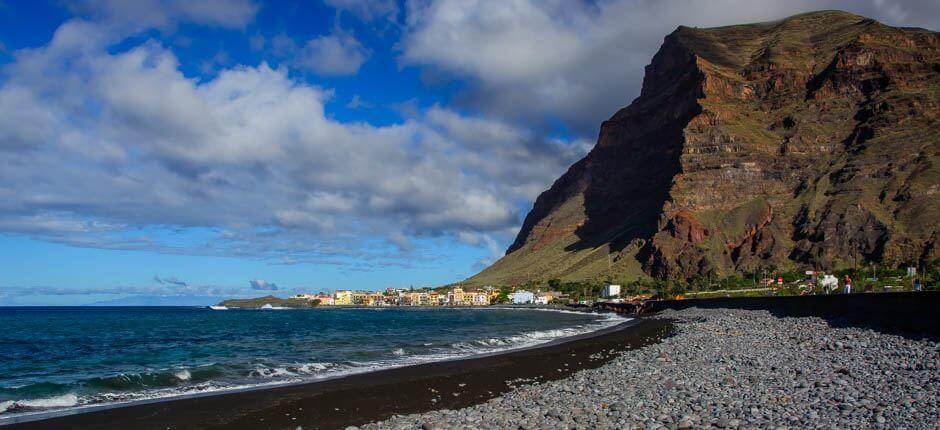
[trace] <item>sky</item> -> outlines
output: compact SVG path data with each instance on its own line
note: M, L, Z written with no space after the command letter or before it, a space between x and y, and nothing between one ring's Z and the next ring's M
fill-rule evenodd
M704 27L773 20L815 9L844 9L893 25L940 29L940 2L874 0L780 1L744 0L492 0L312 0L295 2L148 0L0 1L0 261L0 305L209 304L221 298L351 289L438 286L464 279L499 258L514 237L537 195L593 147L599 124L638 95L644 68L667 34L680 25Z

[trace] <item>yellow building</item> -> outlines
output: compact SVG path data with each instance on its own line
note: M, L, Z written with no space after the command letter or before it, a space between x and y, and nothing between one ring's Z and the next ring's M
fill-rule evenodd
M384 294L379 292L371 293L365 295L363 304L370 306L381 306L385 304L384 299Z
M337 290L334 294L334 305L351 305L353 302L353 295L352 291L348 290Z
M363 305L367 303L368 297L368 293L357 291L352 293L352 304L357 305Z

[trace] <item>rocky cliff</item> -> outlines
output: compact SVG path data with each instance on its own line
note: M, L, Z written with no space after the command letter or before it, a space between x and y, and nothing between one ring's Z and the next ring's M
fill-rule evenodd
M583 280L633 277L644 274L662 278L688 279L696 276L723 275L760 268L833 267L871 261L898 263L938 258L937 244L940 215L940 127L940 35L923 29L897 28L845 12L825 11L798 15L776 22L705 29L681 27L668 36L646 70L641 95L602 124L597 145L538 198L506 256L466 282L515 284L531 280Z

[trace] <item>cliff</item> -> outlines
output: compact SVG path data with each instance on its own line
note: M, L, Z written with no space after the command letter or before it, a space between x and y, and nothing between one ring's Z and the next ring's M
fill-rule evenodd
M602 124L596 147L539 196L505 257L465 282L472 284L516 284L532 280L599 280L611 273L619 279L641 276L681 279L766 268L830 268L869 261L896 263L936 259L940 201L937 194L940 185L938 119L940 112L940 36L924 29L890 27L870 19L836 10L797 15L780 21L706 29L680 27L668 36L646 70L641 95Z

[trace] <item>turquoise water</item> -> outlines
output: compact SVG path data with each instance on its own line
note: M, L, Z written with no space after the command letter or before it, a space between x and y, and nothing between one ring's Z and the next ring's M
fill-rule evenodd
M523 347L608 326L620 321L615 317L590 314L518 309L409 309L405 308L285 310L263 311L241 310L214 311L201 308L163 307L41 307L37 308L0 308L0 420L20 414L295 382Z

